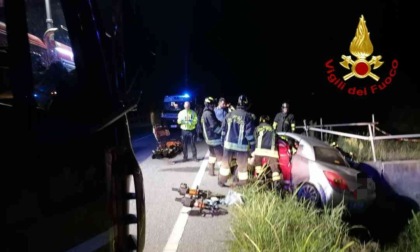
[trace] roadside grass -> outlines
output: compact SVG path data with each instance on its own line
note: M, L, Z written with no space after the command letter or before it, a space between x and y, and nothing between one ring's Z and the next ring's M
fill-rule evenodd
M379 244L373 241L365 243L349 235L349 231L354 228L364 228L359 226L349 226L342 218L346 210L342 204L335 208L326 208L318 210L306 203L298 201L295 194L288 194L281 196L276 192L255 183L237 190L243 194L245 204L232 206L230 210L231 216L231 231L234 238L227 243L230 252L257 251L265 252L274 251L344 251L387 251L391 252L408 251L420 251L420 213L415 214L404 232L399 236L398 243L381 248Z
M393 246L386 246L383 251L390 252L404 252L402 251L416 252L420 251L420 212L416 212L418 213L413 213L413 218L409 220L408 224L404 232L400 234L398 238L398 242L397 243L392 245Z
M389 140L375 140L374 143L376 158L377 160L386 161L409 160L415 160L420 159L420 142L409 141ZM370 142L353 138L343 137L339 136L336 141L338 145L346 152L352 152L355 156L356 161L373 161L373 156Z

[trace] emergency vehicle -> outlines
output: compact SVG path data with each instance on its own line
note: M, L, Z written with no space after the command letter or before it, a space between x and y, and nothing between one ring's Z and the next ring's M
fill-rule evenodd
M184 109L184 102L189 101L191 104L191 109L194 109L195 102L193 98L190 94L186 93L184 94L170 95L166 95L163 100L163 109L161 113L161 120L162 124L168 128L175 129L179 129L179 125L177 123L177 117L179 112Z

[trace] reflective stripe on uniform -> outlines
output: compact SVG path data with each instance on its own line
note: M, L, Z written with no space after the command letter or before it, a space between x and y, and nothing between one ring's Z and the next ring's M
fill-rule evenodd
M250 157L248 159L248 165L249 165L253 166L255 162L254 156Z
M255 169L256 173L258 174L262 173L263 169L262 166L256 166Z
M219 139L215 139L209 140L207 137L207 135L205 135L206 139L206 144L213 146L222 145L222 141L219 137Z
M248 172L238 172L238 179L241 180L247 180L249 175L248 176Z
M221 167L219 170L219 174L222 176L229 176L231 174L231 170L232 169L228 168Z
M216 157L210 156L209 155L208 163L212 164L216 163Z
M234 143L231 143L227 141L225 141L224 144L224 148L232 150L245 152L248 151L248 145L241 145L243 144L239 145Z
M256 155L270 157L278 158L278 154L276 150L265 149L257 148L256 147L254 154Z
M275 181L277 181L281 179L281 177L279 173L280 172L273 172L272 176L272 180Z

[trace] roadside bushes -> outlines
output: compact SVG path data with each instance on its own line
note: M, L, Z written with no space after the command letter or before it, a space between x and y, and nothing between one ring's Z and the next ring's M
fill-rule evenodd
M401 234L398 240L398 244L389 245L382 249L378 243L372 241L364 243L348 234L353 228L365 228L361 226L351 226L342 220L343 215L346 211L343 205L331 209L327 208L318 210L308 204L298 201L295 194L286 194L281 197L277 192L268 190L264 187L255 183L239 190L245 198L245 204L230 207L231 221L231 231L234 238L228 242L229 251L233 252L240 251L315 251L420 251L420 213L415 213L405 232Z
M389 139L391 140L375 140L375 152L377 160L387 161L406 160L415 160L420 159L420 142L412 141L409 139L408 141L404 141ZM353 138L342 137L338 137L336 142L341 148L347 152L351 152L355 155L356 161L373 161L373 156L370 142L365 140L361 140Z

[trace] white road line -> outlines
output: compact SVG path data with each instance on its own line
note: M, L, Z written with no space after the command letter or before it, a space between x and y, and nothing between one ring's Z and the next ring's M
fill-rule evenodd
M183 207L180 211L180 213L174 226L171 234L169 238L163 251L164 252L176 252L178 248L181 239L189 216L188 213L191 209L190 207ZM200 185L206 169L208 161L208 159L204 159L197 174L193 183L190 188L194 188ZM208 151L205 157L208 157Z

